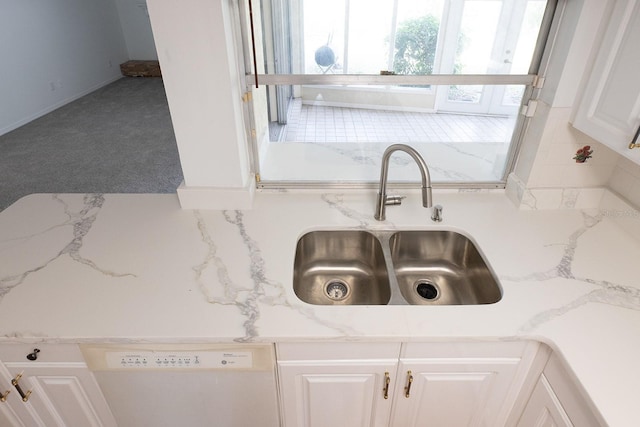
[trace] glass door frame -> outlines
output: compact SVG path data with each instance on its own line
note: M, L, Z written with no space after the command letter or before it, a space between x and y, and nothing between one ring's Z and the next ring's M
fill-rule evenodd
M528 0L447 0L445 7L446 24L442 33L443 41L439 67L441 71L453 72L457 53L458 39L464 15L464 6L470 2L484 1L501 2L496 35L494 35L489 65L487 70L488 74L504 75L509 73L523 20ZM507 86L503 85L494 86L482 85L480 100L476 103L450 101L449 94L452 86L439 86L436 96L436 110L444 112L455 112L471 114L506 115L513 115L517 113L519 105L504 105L503 100Z

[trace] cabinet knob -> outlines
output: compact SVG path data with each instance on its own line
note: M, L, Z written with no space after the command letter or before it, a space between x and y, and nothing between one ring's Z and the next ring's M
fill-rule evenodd
M36 348L34 348L32 353L29 354L25 357L29 360L33 361L37 360L38 354L40 351L40 349Z

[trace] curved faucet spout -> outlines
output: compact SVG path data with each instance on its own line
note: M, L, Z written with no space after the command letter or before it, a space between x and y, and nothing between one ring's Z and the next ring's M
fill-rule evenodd
M426 163L420 154L413 148L405 144L395 144L388 147L383 154L381 168L379 190L377 196L376 209L374 219L381 221L385 220L385 212L388 201L388 197L386 191L388 175L389 161L392 154L396 151L402 151L410 155L418 165L422 179L422 194L423 206L427 208L432 207L432 191L430 174ZM397 200L394 198L394 204L397 204Z

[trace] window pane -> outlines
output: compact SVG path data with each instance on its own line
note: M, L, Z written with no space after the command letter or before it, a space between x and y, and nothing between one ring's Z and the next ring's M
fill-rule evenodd
M277 58L278 54L268 51L282 47L283 43L270 43L267 38L283 36L291 42L283 44L293 49L290 53L293 73L368 74L377 74L382 70L405 74L526 74L531 58L547 0L375 0L304 0L284 0L272 3L266 0L273 8L282 7L285 11L273 13L273 20L286 19L290 23L274 26L287 33L274 35L266 29L266 58ZM304 58L298 66L296 58Z
M466 1L463 8L455 58L452 72L456 74L472 74L497 73L500 66L491 60L493 47L499 27L499 23L502 6L502 2L493 0L481 1Z
M345 0L309 0L304 2L303 14L304 18L304 32L302 36L305 62L305 72L311 74L329 72L343 72L345 29ZM296 20L295 14L291 19ZM295 31L291 36L296 37Z
M348 39L345 44L349 47L346 57L346 72L354 74L377 74L382 70L386 70L389 45L389 34L391 29L393 8L393 0L378 0L373 8L371 0L349 0L349 32Z
M512 73L521 74L527 74L529 69L535 47L540 26L543 18L546 5L545 1L536 0L534 1L528 1L526 7L520 30L517 39L517 45L513 56L511 68Z
M394 42L395 48L390 59L390 68L398 74L407 75L426 75L433 74L435 69L435 61L438 43L438 36L440 25L440 20L436 15L426 13L404 19L399 21L394 33Z
M448 101L453 102L460 103L473 104L477 104L481 101L482 93L484 87L480 85L468 85L462 86L457 85L453 86L450 86L447 96Z
M372 86L365 81L362 85L293 85L269 86L254 97L254 110L263 109L253 116L265 119L256 125L261 181L285 181L376 182L379 178L381 156L387 145L406 142L421 152L430 166L433 182L499 182L505 178L505 166L525 89L523 85L444 84L440 86ZM376 74L385 71L408 75L451 74L528 74L547 0L368 0L263 0L263 10L267 10L270 18L264 23L266 69L290 70L294 74ZM391 181L419 181L418 169L401 154L391 160ZM262 138L268 125L270 138Z
M261 179L268 181L293 181L374 182L379 179L381 157L385 148L394 143L408 143L422 153L429 167L434 182L454 182L499 181L502 176L517 116L500 116L432 113L405 105L394 109L349 107L331 105L314 99L331 99L333 91L340 92L340 87L312 87L312 97L294 99L290 107L287 124L272 128L272 139L261 162ZM416 181L420 179L418 170L408 157L392 158L389 178L393 181ZM437 87L436 90L445 90L449 87ZM494 91L498 87L486 86Z

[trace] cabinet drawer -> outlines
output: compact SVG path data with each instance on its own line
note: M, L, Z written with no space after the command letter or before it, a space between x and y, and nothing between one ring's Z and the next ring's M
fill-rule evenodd
M20 363L33 362L26 357L35 351L33 349L38 349L36 361L44 363L53 362L84 362L84 359L77 345L73 344L18 344L9 343L5 344L0 344L0 361L7 363L15 362Z
M419 343L415 342L405 343L402 348L401 358L445 358L449 359L457 357L466 358L509 357L522 357L528 345L537 347L537 343L529 341L515 341L507 342L499 341L471 342L467 341L465 342L435 342Z
M297 343L281 343L276 346L277 357L278 361L287 360L330 360L353 359L398 359L400 353L401 343L361 343L357 342L349 343L305 343L299 342Z

